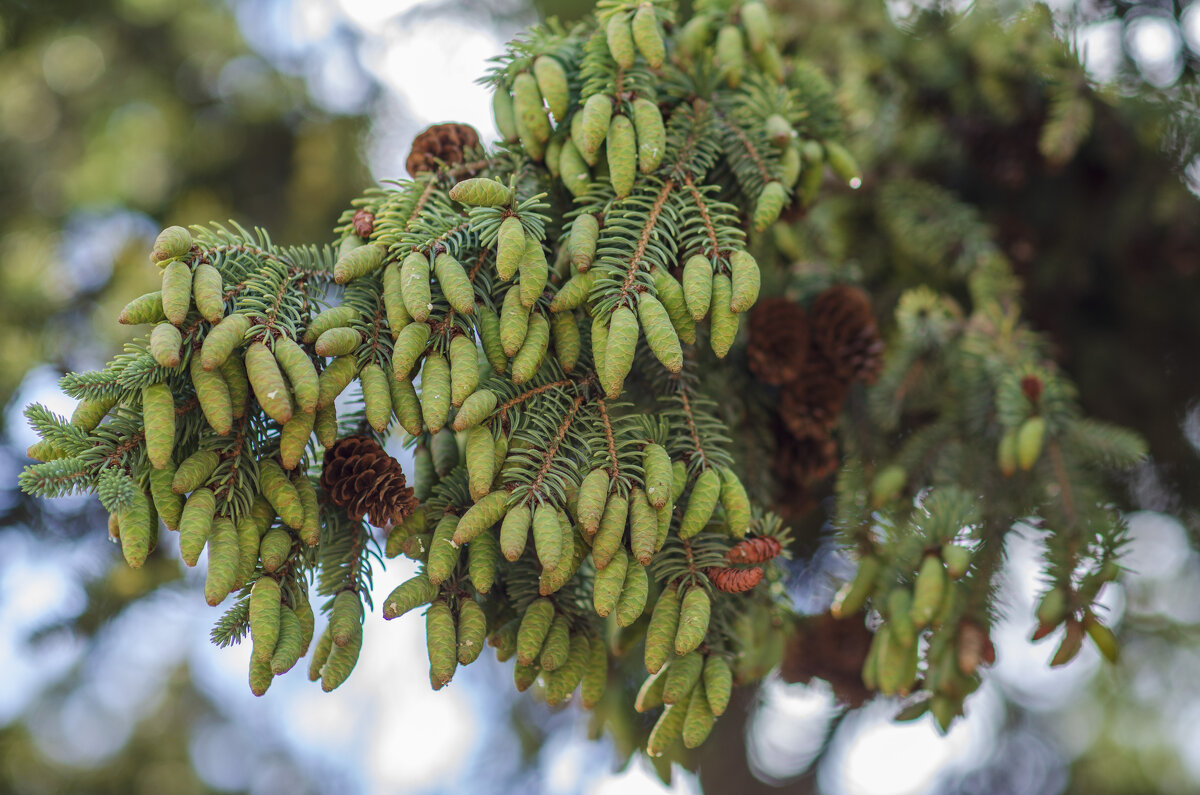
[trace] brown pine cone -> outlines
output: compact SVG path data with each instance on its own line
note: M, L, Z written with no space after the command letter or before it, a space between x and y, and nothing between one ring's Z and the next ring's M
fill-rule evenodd
M805 312L799 304L780 297L773 297L758 301L750 315L747 354L750 369L761 382L778 386L795 381L800 375L809 348L809 332Z
M739 542L728 550L725 556L727 561L733 564L741 564L762 563L770 560L782 553L782 546L778 539L769 536L747 539Z
M798 378L784 386L780 398L779 415L793 436L800 438L816 435L827 435L836 423L847 392L847 383L837 372L833 363L820 351L814 348L809 350L805 363Z
M705 570L706 574L718 590L729 593L741 593L753 589L763 579L763 570L757 566L747 569L739 569L724 567L711 567Z
M812 482L823 479L835 471L839 463L837 443L827 432L818 430L802 437L781 436L774 463L777 479L786 495Z
M353 436L340 439L325 452L320 483L330 502L346 509L349 516L359 522L365 515L373 526L383 527L400 522L415 510L418 504L412 489L406 486L406 479L399 462L386 453L374 439L364 436Z
M418 173L435 171L441 165L452 166L464 162L464 151L478 147L479 139L477 132L469 125L457 123L445 123L430 126L415 138L406 161L406 169L414 178Z
M358 236L364 239L369 239L374 229L374 215L366 209L360 208L355 213L352 220L352 226Z
M879 334L868 296L858 288L844 284L834 286L819 295L812 305L809 318L812 338L815 345L833 364L835 372L844 380L861 380L871 384L878 375L882 364L883 344Z

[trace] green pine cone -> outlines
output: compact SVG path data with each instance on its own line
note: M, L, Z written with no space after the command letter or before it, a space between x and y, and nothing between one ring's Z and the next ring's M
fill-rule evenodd
M729 87L736 89L740 83L745 63L745 56L741 31L733 25L725 25L718 32L716 43L716 57L715 62Z
M715 722L715 717L709 704L703 682L698 682L690 696L682 733L682 737L685 747L692 749L696 748L704 742L710 733Z
M545 597L536 599L527 607L519 627L517 639L517 660L521 665L530 666L538 659L555 615L554 603Z
M419 443L414 450L414 496L421 502L428 500L431 491L438 479L434 470L432 454L426 445Z
M761 232L777 220L783 208L787 203L787 190L780 181L771 181L765 185L757 200L753 216L753 223L755 230Z
M285 424L293 414L293 403L285 381L274 356L264 343L260 341L251 344L246 351L245 358L248 377L256 398L266 414L280 424Z
M682 370L683 358L680 340L664 306L648 292L639 294L637 305L639 320L648 345L655 356L671 373L678 373Z
M471 206L500 207L509 204L512 198L512 191L497 180L479 177L463 180L452 187L449 192L450 199ZM536 83L533 87L536 92Z
M449 606L441 599L437 599L425 613L425 645L430 657L430 678L440 687L444 687L452 678L458 665L458 635L454 619Z
M490 306L480 303L477 308L479 337L486 357L494 372L502 373L507 369L508 361L501 338L501 327L500 318Z
M533 513L533 537L538 559L544 570L554 570L570 554L570 550L563 547L562 543L563 537L562 529L559 523L557 513L553 507L545 502L537 506Z
M98 398L94 399L86 398L79 401L71 416L70 423L88 433L97 427L116 403L116 397L112 398Z
M609 326L609 316L602 312L597 312L593 317L591 327L591 344L594 367L597 376L601 384L605 383L606 372L605 363Z
M356 376L358 371L357 360L355 356L339 356L328 363L318 376L318 392L317 409L321 410L333 407L336 399Z
M572 311L550 315L550 327L554 341L555 355L560 366L564 372L569 373L573 371L578 361L581 350L582 341L577 319Z
M646 635L645 650L645 663L648 673L658 673L666 662L674 653L674 642L679 621L680 607L680 597L676 588L667 588L660 594L652 612Z
M564 615L558 613L553 620L546 636L538 662L543 671L549 672L557 669L566 662L570 647L570 640L569 625Z
M341 590L336 594L330 613L329 630L333 638L333 642L336 647L343 647L351 643L355 637L361 637L362 633L363 609L361 601L357 593L351 590Z
M465 456L468 474L468 484L472 500L479 500L489 493L495 473L495 442L491 430L485 426L476 425L468 432L465 447Z
M303 335L301 341L308 344L312 344L323 334L330 329L348 327L359 317L359 312L350 305L343 304L323 311L313 317Z
M217 370L230 356L235 348L241 344L246 333L252 325L248 315L234 313L220 320L207 334L202 345L200 356L200 364L205 371Z
M221 275L217 269L211 265L205 263L201 263L196 266L192 276L192 290L196 307L205 320L213 324L219 323L225 314L224 287Z
M401 267L401 293L404 305L414 322L423 323L427 320L432 309L432 302L430 282L430 265L425 255L418 251L412 251L404 260Z
M383 299L387 321L393 337L405 326L413 321L412 317L404 303L402 288L402 276L400 263L392 262L385 267L383 274ZM318 349L318 355L341 355L339 354L321 354Z
M452 514L445 514L436 525L430 544L426 574L435 586L440 584L452 575L461 554L461 547L453 541L456 530L460 522L459 517Z
M594 94L585 101L581 114L580 135L572 133L572 137L585 160L591 164L597 154L608 132L612 114L612 101L609 96L602 94Z
M504 85L497 85L493 93L493 113L497 128L505 142L510 143L516 142L518 138L512 97Z
M259 652L253 652L249 665L249 684L252 694L261 697L269 689L274 677L270 669L270 659L260 659Z
M191 493L184 505L179 524L181 557L187 566L194 567L211 534L216 508L216 499L213 492L206 488L198 488Z
M622 593L628 567L628 557L623 549L618 549L610 560L609 565L597 570L593 582L593 606L598 616L606 617L615 610Z
M132 504L119 515L120 539L123 557L130 568L139 568L143 565L156 540L158 520L148 497L140 489L134 491Z
M252 516L246 515L240 518L235 525L238 541L238 565L233 587L239 589L247 583L256 569L260 544L260 536L257 525Z
M619 627L628 627L641 617L644 612L649 592L649 577L645 566L635 561L629 564L616 610L617 616L617 623Z
M675 654L687 654L698 648L707 634L711 612L711 601L704 587L692 586L686 593L681 604L679 623L675 639Z
M443 355L431 351L425 358L422 370L420 399L423 419L430 433L436 433L445 426L449 414L451 393L449 364Z
M168 265L162 272L162 314L167 316L167 322L173 325L181 325L187 316L187 312L192 306L192 269L187 267L184 263L176 261Z
M549 268L541 242L531 236L527 236L524 253L519 265L520 280L518 285L521 304L528 309L533 307L537 300L543 293L548 280Z
M297 411L293 416L280 430L280 458L282 467L287 470L294 470L298 465L304 453L315 426L316 415L314 411L304 412Z
M320 670L321 684L323 692L330 692L342 684L348 677L356 665L361 649L362 633L358 633L346 646L338 646L330 641L328 656ZM326 632L327 637L332 633Z
M315 413L314 422L314 431L320 444L323 448L328 449L336 442L337 434L337 420L336 407L331 404L318 409ZM393 390L393 403L397 402L395 396L396 380L391 378ZM402 419L403 425L403 416L397 408L397 413ZM415 391L412 398L416 402ZM409 426L405 425L406 431Z
M299 660L302 654L303 640L303 628L299 617L290 607L283 605L281 609L279 634L275 649L270 660L270 671L276 676L281 675L292 669Z
M598 637L589 639L589 649L581 684L581 702L585 709L594 709L603 696L607 685L608 671L608 653L604 643Z
M731 311L739 314L748 310L757 300L760 289L760 272L756 261L748 251L738 250L731 253L729 258L731 270Z
M255 522L259 536L264 535L274 522L277 517L277 513L266 497L261 493L256 495L254 501L251 506L250 513Z
M613 399L621 394L625 379L631 369L637 345L639 324L636 317L630 307L620 306L611 315L605 349L603 386L607 397Z
M560 123L565 119L568 108L569 94L567 75L561 63L555 58L548 56L540 56L533 62L533 71L539 91L553 115L556 122Z
M174 399L169 387L165 384L159 383L142 388L143 417L146 451L152 465L155 469L162 469L168 465L174 448L176 425Z
M702 471L692 488L681 522L679 534L682 539L690 538L704 529L712 515L720 496L721 482L717 469L711 468Z
M240 356L229 356L220 366L218 370L224 378L230 397L233 419L240 419L244 416L250 392L250 387L244 364Z
M744 538L749 528L751 521L751 510L749 498L743 485L733 470L727 467L722 467L720 473L721 486L720 491L720 501L725 513L726 521L729 528L730 535L737 539Z
M402 583L393 590L385 600L383 608L383 616L385 620L390 620L400 616L418 607L431 602L437 597L438 589L423 572Z
M338 284L344 284L352 280L369 274L382 267L386 254L386 250L382 245L374 244L368 244L359 246L344 252L339 257L334 268L334 281Z
M118 318L118 322L123 325L136 325L158 323L167 319L162 304L162 295L161 290L144 294L130 301L122 310Z
M514 215L508 215L500 225L497 238L496 263L497 272L502 281L509 281L513 278L524 255L526 243L525 235L519 218Z
M486 639L487 629L487 622L483 611L479 604L472 599L461 599L459 603L459 610L456 635L457 655L457 662L462 665L467 665L475 661L482 651Z
M275 340L274 353L278 365L290 384L295 399L296 409L301 412L311 413L315 410L319 394L318 376L311 360L302 347L288 336L281 336Z
M282 528L277 527L269 530L260 540L259 554L262 564L263 570L268 573L274 573L282 567L289 557L293 543L291 534Z
M386 432L391 419L393 404L389 377L379 365L371 363L363 367L359 375L365 407L365 416L369 425L381 434Z
M677 336L682 343L691 344L695 342L696 336L695 322L687 305L682 285L666 270L656 268L651 272L654 282L656 295L666 311Z
M430 327L423 322L414 322L404 327L396 337L392 355L393 373L395 379L407 379L411 377L415 365L425 353L431 333Z
M935 554L926 554L922 561L914 585L912 605L910 611L911 622L919 629L929 625L933 620L942 602L946 586L946 575L941 558Z
M164 229L158 234L154 242L151 254L151 262L160 264L165 261L179 258L185 256L190 250L193 243L192 238L187 229L179 226L172 226Z
M503 519L507 510L508 492L504 489L499 489L484 496L468 509L458 521L452 536L452 542L455 547L468 543ZM485 430L484 433L491 433Z
M456 431L463 431L477 426L490 416L496 410L497 400L497 394L487 389L473 391L462 403L451 426Z
M180 364L181 358L182 336L178 328L168 323L160 323L154 326L150 338L150 352L156 363L165 368L174 368Z
M631 31L633 40L637 48L652 69L657 69L661 67L665 59L665 45L658 26L654 6L647 2L639 6L631 24Z
M163 522L169 530L178 530L183 508L183 497L173 491L172 486L175 474L174 468L169 465L163 469L159 470L151 468L149 475L149 485L153 504Z
M592 553L593 560L597 569L602 569L608 565L617 549L622 545L628 513L628 499L618 494L612 494L608 498L598 530L593 540Z
M706 696L712 714L718 717L724 713L729 703L732 691L733 679L732 670L726 658L715 656L708 656L705 661L703 676L703 682Z
M572 276L561 285L551 300L549 306L550 312L565 314L584 305L594 281L594 273L589 271Z
M574 141L570 138L565 140L560 151L558 165L561 180L573 197L582 196L587 190L591 180L591 176L588 163ZM577 113L573 118L582 118L581 114Z
M655 508L648 503L646 493L636 488L631 491L629 500L630 526L630 545L634 558L643 565L648 565L657 549L658 527L658 516Z
M581 528L587 537L593 537L598 529L605 510L610 484L610 478L608 472L602 468L598 468L591 471L584 479L580 486L576 503L577 507L576 512Z
M655 510L662 508L671 498L672 494L673 467L669 455L663 446L656 444L648 444L643 451L643 464L646 499Z
M233 399L229 386L221 370L205 371L197 358L193 357L190 362L190 376L201 410L210 426L219 435L226 435L231 432L234 415Z
M635 46L628 16L625 11L619 11L610 17L606 27L606 37L609 50L614 60L623 69L629 69L634 65L636 54Z
M512 380L514 384L522 384L532 379L540 369L549 346L550 326L544 315L539 312L529 316L526 336L521 347L517 352L512 362Z
M861 172L853 155L841 144L835 141L829 140L823 142L825 157L831 168L838 176L853 187L857 187L856 183L861 182Z
M700 321L707 315L713 298L714 276L711 263L707 257L698 254L689 257L684 266L682 287L687 307L694 321Z
M310 547L318 545L320 532L320 506L315 487L307 474L301 471L296 471L292 477L292 482L299 495L304 514L303 522L297 533L303 543Z
M584 273L589 270L595 257L599 234L599 221L595 215L588 213L576 217L571 223L568 240L568 251L572 266L580 273Z
M627 196L632 190L637 170L637 143L633 124L627 116L619 115L611 119L607 137L607 160L609 168L610 182L618 199Z
M296 604L293 610L299 622L301 631L301 642L299 656L303 657L307 652L312 640L315 629L315 616L305 591L301 590L296 599Z
M551 128L536 79L529 72L522 72L514 78L512 86L516 123L519 136L522 144L534 160L541 160L541 155L544 151L544 144L549 140Z
M667 679L663 691L663 700L666 705L674 704L684 700L691 693L701 678L704 664L704 657L698 652L693 651L673 659L667 667L666 672Z
M545 694L548 705L555 706L566 703L582 681L589 660L591 643L583 632L571 635L567 659L564 664L554 671L547 673Z
M177 495L182 495L191 492L204 485L215 470L220 460L219 454L215 451L209 450L200 450L191 455L179 464L171 481L170 489Z
M474 313L475 305L474 288L461 264L446 251L437 255L434 265L434 272L444 295L455 311L463 315L470 315Z
M666 135L662 115L656 103L644 98L639 98L633 101L632 110L638 148L638 168L641 173L650 174L660 166L665 149Z
M523 692L529 689L537 679L540 673L540 669L535 665L525 665L517 663L514 669L514 685L518 693Z
M251 636L254 644L253 656L256 660L269 662L274 652L279 637L281 607L281 589L278 581L268 576L260 576L252 588L249 603L249 623Z
M526 547L531 521L531 511L527 505L521 504L512 507L505 515L500 534L500 548L505 558L510 561L516 561L521 555Z
M237 578L240 566L240 550L237 530L232 520L227 517L215 517L212 523L212 531L208 539L208 569L204 589L206 602L211 606L219 605L238 585Z
M634 707L636 712L643 713L663 706L662 694L667 678L667 671L664 669L659 672L648 676L641 685L635 699Z
M713 277L710 331L710 342L712 349L718 358L724 358L736 338L739 324L739 316L731 310L732 288L729 277L723 274L717 274Z
M521 302L521 293L519 286L515 285L505 293L499 320L500 339L503 353L507 357L514 357L521 348L528 330L530 310Z
M262 492L276 512L288 527L298 530L304 525L304 509L298 491L278 463L269 459L259 462L260 482Z
M451 405L458 407L475 391L479 384L480 362L478 356L478 350L472 337L466 336L456 336L451 340L449 355L451 378Z
M647 742L647 754L652 757L661 757L673 743L681 737L687 713L688 699L686 698L667 707L654 725Z
M488 532L476 537L469 545L468 562L468 575L477 592L481 594L488 593L494 583L496 571L499 562L500 552L499 542L495 534Z

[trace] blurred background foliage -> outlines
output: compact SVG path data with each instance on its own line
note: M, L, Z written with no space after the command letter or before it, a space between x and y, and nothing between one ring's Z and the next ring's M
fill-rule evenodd
M1000 667L978 710L993 730L984 746L942 745L966 756L913 788L873 789L846 769L871 761L846 750L869 712L803 711L778 683L764 696L743 692L745 721L724 720L699 773L708 792L750 792L787 782L790 791L1185 792L1200 788L1200 562L1196 557L1200 371L1194 367L1200 258L1200 89L1200 3L1060 2L1050 9L1021 2L981 5L834 0L779 0L781 42L825 70L836 90L866 179L860 191L841 191L774 230L780 261L813 280L852 267L875 289L876 309L884 318L902 289L920 281L944 288L961 252L943 244L982 222L1025 282L1027 315L1053 338L1056 357L1077 383L1087 413L1138 429L1150 439L1153 458L1125 484L1134 518L1133 572L1114 599L1124 610L1122 663L1032 685L1029 669ZM151 693L136 710L105 693L139 679L137 670L111 677L111 646L130 640L129 615L144 597L178 611L179 567L162 555L138 574L115 566L98 506L75 500L52 507L25 500L14 487L24 448L14 409L64 371L96 367L118 349L126 334L112 320L129 296L147 291L156 274L144 262L149 240L162 225L228 218L268 228L282 242L323 239L342 208L371 181L403 174L379 173L378 163L398 164L424 119L389 92L388 81L421 81L421 74L381 74L364 17L427 28L426 36L468 17L491 25L501 40L539 15L577 18L591 5L577 0L405 2L382 14L370 2L278 0L9 0L0 3L0 393L8 408L0 467L12 474L0 499L0 617L16 615L54 546L78 537L69 558L50 564L74 588L68 609L7 625L0 662L43 660L39 684L0 696L0 790L27 793L77 792L342 791L371 783L319 765L220 699L218 690L193 678L185 651L135 663L157 672L131 688ZM563 718L518 703L502 726L524 763L488 786L533 782L549 733ZM106 716L123 727L106 746L78 748L79 724L103 736ZM215 757L241 759L239 771L221 778L198 762ZM802 536L819 541L824 510L816 510ZM295 18L328 30L322 37L295 34Z

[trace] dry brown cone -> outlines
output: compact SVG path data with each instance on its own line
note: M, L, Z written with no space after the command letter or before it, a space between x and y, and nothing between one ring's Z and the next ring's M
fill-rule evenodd
M838 373L833 363L820 351L814 348L809 350L803 367L798 378L784 386L780 397L779 414L791 434L797 438L827 435L836 423L847 392L847 383Z
M320 484L330 502L345 509L352 519L360 521L365 515L373 526L382 527L398 523L414 511L418 505L412 489L406 486L406 478L399 462L386 453L374 439L364 436L353 436L340 439L325 452Z
M809 316L811 333L814 344L833 364L835 372L844 380L861 380L870 384L876 379L882 364L883 344L879 334L868 296L861 289L848 285L837 285L820 294L812 305Z
M749 340L747 348L748 363L751 370L760 381L777 386L789 383L799 378L806 359L809 345L809 332L805 312L800 305L785 298L773 297L759 301L751 312L749 320Z
M786 495L808 484L826 477L833 473L838 465L838 451L836 442L827 432L819 431L800 437L791 436L784 434L780 435L780 444L776 451L774 466L776 476Z
M839 700L853 707L861 706L872 695L862 682L861 673L873 636L865 625L863 613L858 613L838 620L827 613L798 619L794 634L788 639L780 671L783 681L809 683L814 676L829 682Z
M415 138L406 161L406 169L414 178L418 173L435 171L442 164L452 166L464 162L464 151L478 147L479 139L477 132L469 125L457 123L445 123L430 126Z

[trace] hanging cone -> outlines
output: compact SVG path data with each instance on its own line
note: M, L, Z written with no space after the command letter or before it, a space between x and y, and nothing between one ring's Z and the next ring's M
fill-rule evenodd
M799 378L806 359L809 346L809 330L805 312L800 305L784 298L773 297L760 300L750 314L747 354L750 369L759 380L765 383L778 386L792 382Z
M362 436L351 436L339 440L325 452L320 484L330 502L346 509L351 518L359 520L367 516L371 524L378 527L399 523L419 506L411 488L407 487L405 476L398 461L387 454L374 439Z
M825 431L818 430L801 437L780 435L780 444L776 452L774 468L778 480L786 494L792 490L828 476L834 472L838 465L838 453L836 441Z
M406 170L414 177L419 173L436 171L440 165L451 166L464 162L466 150L479 147L479 138L477 132L470 125L455 123L444 123L430 126L415 138L406 161Z
M814 346L828 358L838 376L845 380L860 380L871 384L878 375L882 362L883 346L871 308L868 296L860 289L847 285L836 285L817 297L810 310L810 327Z

